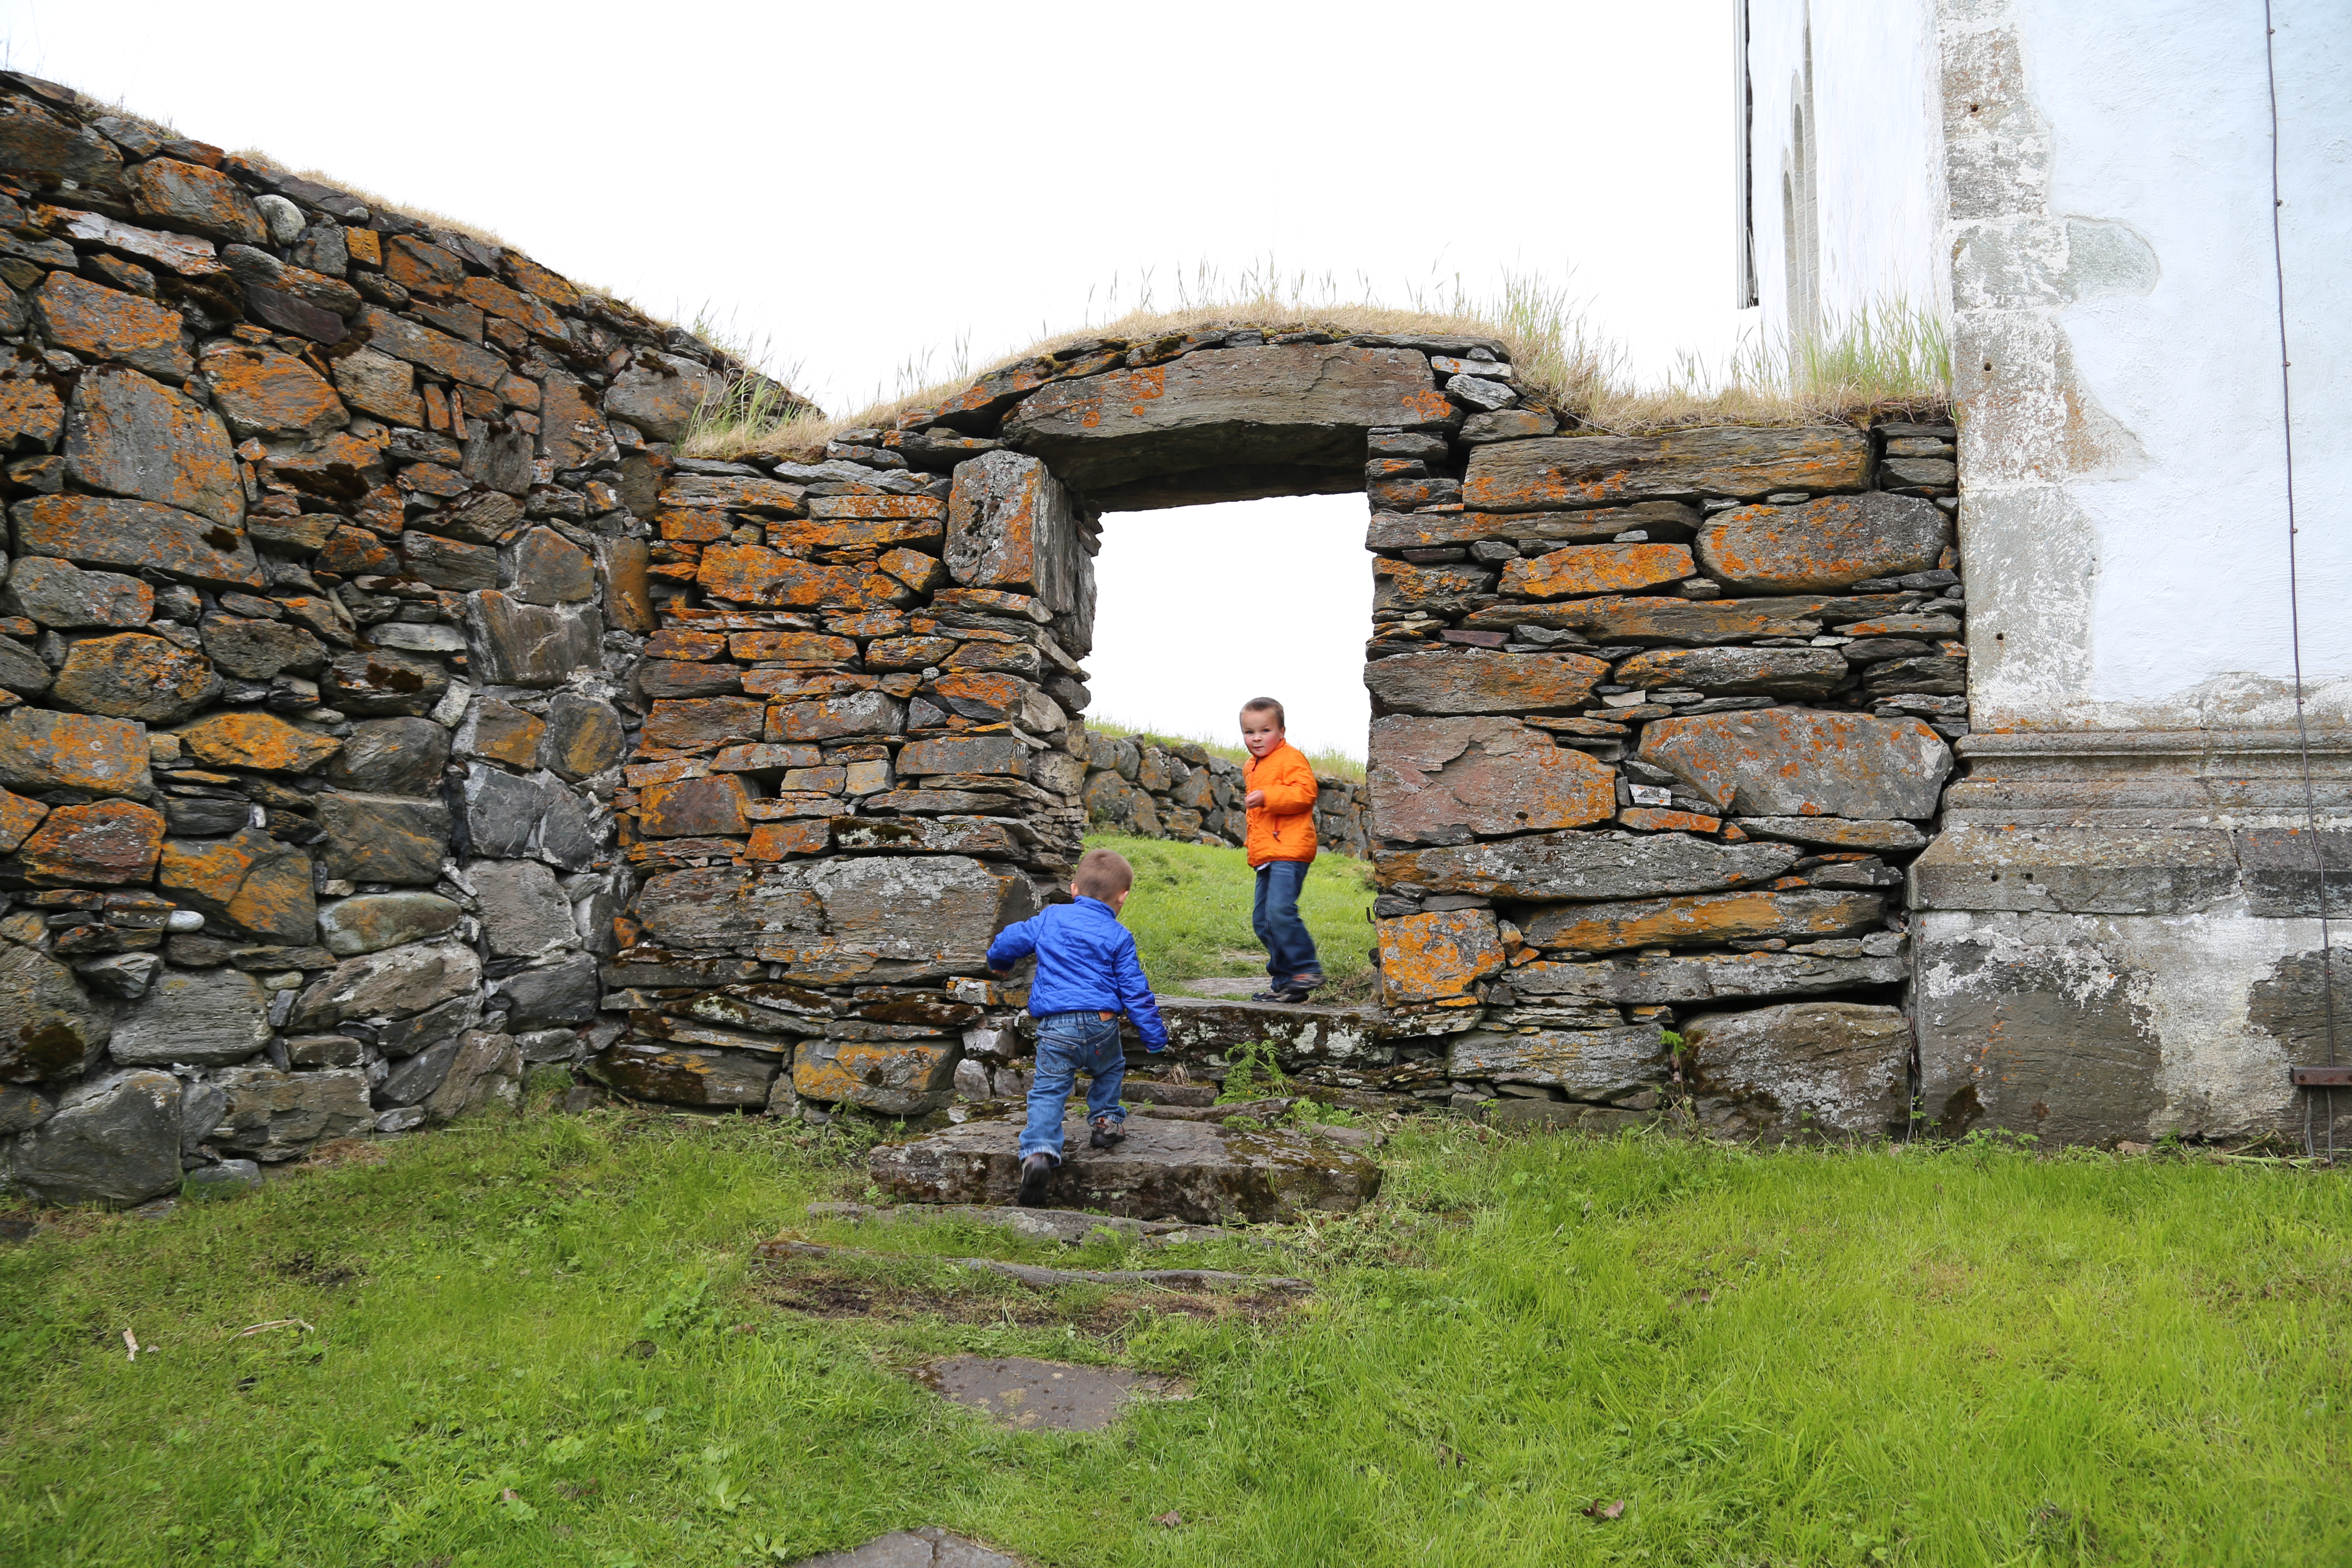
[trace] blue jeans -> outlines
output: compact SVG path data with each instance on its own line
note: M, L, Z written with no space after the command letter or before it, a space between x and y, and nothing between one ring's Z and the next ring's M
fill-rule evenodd
M1097 1013L1082 1011L1047 1015L1038 1020L1034 1074L1029 1094L1027 1121L1017 1149L1021 1158L1041 1152L1061 1160L1066 1104L1077 1072L1090 1074L1087 1104L1089 1121L1107 1118L1119 1123L1126 1117L1118 1098L1126 1064L1118 1020L1104 1020Z
M1302 975L1320 976L1319 958L1311 937L1297 910L1298 893L1310 866L1307 862L1277 859L1257 868L1252 916L1254 931L1268 953L1267 973L1277 984Z

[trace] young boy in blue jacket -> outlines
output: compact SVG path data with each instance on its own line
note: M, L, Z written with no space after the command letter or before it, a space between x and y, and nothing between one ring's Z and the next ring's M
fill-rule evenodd
M1091 1075L1087 1103L1092 1148L1109 1150L1123 1134L1124 1110L1118 1100L1125 1065L1118 1020L1122 1014L1133 1018L1148 1051L1157 1055L1167 1047L1168 1034L1139 962L1135 939L1117 919L1132 886L1133 870L1124 858L1108 849L1087 850L1076 867L1070 904L1054 906L998 933L986 956L992 972L1002 977L1023 957L1036 954L1027 1008L1036 1023L1035 1068L1028 1099L1027 1122L1018 1145L1023 1164L1017 1202L1027 1207L1041 1205L1049 1175L1062 1160L1064 1110L1077 1071Z

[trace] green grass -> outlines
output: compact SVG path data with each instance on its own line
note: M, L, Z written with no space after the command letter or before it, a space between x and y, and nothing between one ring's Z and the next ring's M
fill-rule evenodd
M1087 847L1114 848L1133 864L1137 880L1120 917L1136 936L1145 973L1158 990L1174 991L1184 979L1263 973L1266 955L1254 935L1250 917L1255 878L1242 849L1097 833L1086 838ZM1329 981L1337 987L1369 975L1372 930L1367 920L1375 892L1368 862L1326 851L1318 854L1301 891L1299 906Z
M1395 1138L1382 1201L1361 1215L1291 1234L1318 1293L1297 1310L1185 1315L1185 1298L1047 1293L945 1268L941 1254L1122 1260L1118 1243L1070 1253L969 1226L846 1231L805 1221L805 1201L862 1188L852 1137L775 1122L604 1114L479 1122L163 1221L84 1217L0 1257L0 1563L54 1565L745 1568L936 1522L1053 1564L2337 1564L2352 1557L2352 1501L2344 1491L2352 1206L2340 1176L2268 1164L2032 1156L1991 1146L1764 1155L1659 1139L1512 1139L1442 1122ZM928 1357L961 1351L1125 1363L1189 1380L1191 1399L1146 1406L1099 1435L1007 1434L934 1400L906 1375ZM885 1264L747 1264L752 1241L795 1224L813 1237L904 1253ZM1147 1256L1264 1271L1267 1255L1227 1242ZM236 1337L246 1325L289 1317L313 1324ZM152 1349L126 1360L124 1327Z

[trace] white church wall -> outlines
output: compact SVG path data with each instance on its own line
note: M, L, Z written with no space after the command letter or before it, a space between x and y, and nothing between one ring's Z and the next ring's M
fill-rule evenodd
M1938 310L1949 302L1938 254L1943 204L1941 134L1936 110L1935 16L1930 0L1732 0L1745 10L1752 187L1753 289L1764 340L1779 344L1795 323L1816 331L1893 300ZM1810 259L1819 282L1809 291L1801 284ZM1811 321L1801 300L1809 294L1817 302ZM1791 309L1792 263L1801 303Z
M2271 216L2271 125L2259 0L2146 0L2127 8L2053 0L1942 0L1943 117L1949 135L1952 248L1974 721L1982 729L2254 728L2292 724L2284 451ZM2293 352L2306 704L2315 723L2352 722L2352 525L2344 498L2352 492L2352 342L2338 303L2352 293L2352 104L2337 88L2352 62L2352 13L2332 0L2279 0L2276 8L2288 328Z

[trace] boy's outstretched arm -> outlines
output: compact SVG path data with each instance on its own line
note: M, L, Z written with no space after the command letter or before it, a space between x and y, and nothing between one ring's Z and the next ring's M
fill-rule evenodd
M1136 1025L1148 1051L1156 1054L1165 1050L1170 1041L1167 1029L1139 960L1136 944L1129 934L1112 953L1112 979L1124 1010Z
M1017 922L1007 927L993 939L985 957L992 973L1001 975L1010 971L1013 965L1034 952L1036 940L1033 921Z

